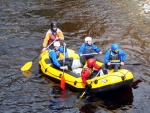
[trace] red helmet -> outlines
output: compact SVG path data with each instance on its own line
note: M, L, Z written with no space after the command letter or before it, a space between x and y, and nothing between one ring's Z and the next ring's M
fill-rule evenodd
M87 65L89 67L93 67L95 65L96 61L95 59L91 58L89 60L88 58Z

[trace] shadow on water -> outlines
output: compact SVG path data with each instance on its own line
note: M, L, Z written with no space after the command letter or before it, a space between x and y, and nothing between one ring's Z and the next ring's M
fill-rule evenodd
M133 97L134 97L132 92L132 88L130 87L127 87L113 91L101 93L94 94L89 97L86 101L87 101L87 104L86 104L80 108L80 111L84 113L93 113L97 111L97 109L102 108L106 111L113 110L116 112L116 111L121 109L122 110L127 110L131 108L132 108Z
M132 92L132 88L128 86L128 87L121 88L117 90L107 92L95 93L86 94L84 98L83 98L78 102L77 103L73 102L75 100L73 96L71 96L67 90L61 90L60 87L56 86L53 86L51 93L51 96L54 98L51 98L49 102L50 102L49 109L53 110L54 111L67 110L71 109L75 107L78 108L79 111L83 113L94 113L98 110L102 109L106 111L113 110L115 111L120 110L128 110L131 108L132 108L133 99L134 97ZM71 101L72 99L72 103L70 103ZM77 96L75 97L76 99L77 97ZM74 93L73 95L75 95Z
M138 88L138 84L143 81L140 80L138 80L134 81L131 85L131 87L129 86L115 90L112 91L94 94L90 94L89 98L87 98L87 104L86 104L80 108L80 111L84 113L93 113L96 111L92 111L95 109L99 107L102 107L104 110L109 111L109 110L117 112L117 110L128 110L133 107L132 106L132 105L134 98L132 91L132 87L134 89Z

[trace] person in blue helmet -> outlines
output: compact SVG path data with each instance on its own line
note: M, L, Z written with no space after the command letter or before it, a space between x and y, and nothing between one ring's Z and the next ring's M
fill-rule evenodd
M69 59L68 57L68 53L66 47L62 47L60 46L60 42L59 41L55 41L54 44L54 49L50 51L49 56L53 65L57 68L59 69L66 70L69 68L71 68L72 63L72 59ZM65 50L65 60L61 59L60 57L60 53L64 53ZM65 42L64 45L65 46L66 46ZM64 61L66 62L63 62Z
M104 58L105 68L110 69L114 69L114 73L115 71L116 73L121 66L122 64L123 66L126 59L126 54L123 50L119 49L119 45L117 44L112 44L111 47L111 49L107 51Z
M81 45L79 50L78 53L80 57L80 60L83 65L85 65L85 63L88 59L93 58L94 58L94 55L92 54L93 52L98 54L102 54L101 50L95 45L92 43L92 38L90 37L86 37L85 39L85 43L84 43ZM90 55L87 55L88 54Z

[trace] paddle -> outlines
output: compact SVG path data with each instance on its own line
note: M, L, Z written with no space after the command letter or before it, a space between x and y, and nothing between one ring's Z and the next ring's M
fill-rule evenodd
M64 70L63 68L63 73L61 79L60 87L63 89L65 89L65 79L64 74ZM63 65L64 67L65 61L65 45L64 47L64 51L63 55L64 53Z
M90 53L86 54L81 54L86 56L87 55L91 55L98 54L100 53ZM106 53L101 53L104 54Z
M85 55L90 55L99 54L97 53L90 53L86 54L81 54L83 55L87 56Z
M88 86L83 93L81 93L83 94L79 96L79 99L81 99L85 94L89 88ZM99 74L101 70L99 70L99 71L96 76L95 76L93 80L90 84L91 85L93 81L95 81L96 78Z
M132 64L128 63L123 65L143 65L140 63L134 63ZM110 63L113 64L122 64L120 63Z
M40 54L37 55L32 61L28 62L22 66L21 71L26 71L30 69L33 63L39 56L41 53L40 51ZM55 39L51 44L50 43L46 49L47 49L57 40Z

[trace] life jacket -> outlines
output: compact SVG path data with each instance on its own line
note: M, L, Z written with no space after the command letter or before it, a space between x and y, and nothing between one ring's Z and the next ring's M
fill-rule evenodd
M92 68L90 68L86 65L88 64L84 65L83 69L82 70L81 75L85 74L84 73L84 71L89 71L90 73L87 77L87 78L92 74L94 69Z
M115 54L114 55L111 49L110 51L110 60L108 60L112 63L118 63L122 60L121 59L119 56L119 51Z
M89 45L85 43L85 48L86 46L90 46L90 47L84 50L83 54L85 54L92 53L93 49L92 51L92 45Z
M56 57L58 60L60 56L60 52L59 51L55 51L56 53Z
M53 50L48 51L50 52L55 51L56 53L56 57L58 61L60 57L60 52L57 50L53 49ZM52 61L52 60L51 59L51 61Z
M56 39L57 35L57 29L56 31L50 30L51 31L51 35L48 41L48 44L50 44Z

